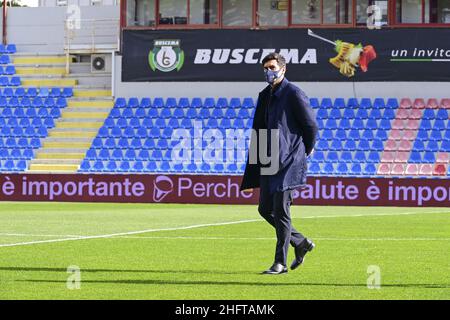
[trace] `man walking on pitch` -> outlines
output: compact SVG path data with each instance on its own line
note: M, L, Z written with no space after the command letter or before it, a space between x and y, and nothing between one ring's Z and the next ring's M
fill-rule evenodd
M306 159L313 151L318 129L316 120L308 99L304 92L285 78L286 66L285 58L277 53L271 53L262 60L266 80L269 84L259 95L253 122L253 133L246 167L241 186L241 190L260 187L260 195L258 211L275 229L277 238L274 263L270 268L262 273L269 274L280 274L288 272L286 263L289 243L295 248L295 258L291 265L293 271L303 262L305 254L314 248L314 243L306 238L291 225L290 208L292 201L292 191L306 184L307 164ZM261 149L265 150L266 157L261 157ZM270 167L276 170L271 170L268 166L267 156L270 160Z

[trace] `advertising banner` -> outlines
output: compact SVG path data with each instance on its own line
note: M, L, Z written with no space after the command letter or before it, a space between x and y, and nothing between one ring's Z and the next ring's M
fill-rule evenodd
M265 55L274 51L282 54L287 60L287 78L292 81L450 81L450 28L405 29L305 29L247 30L124 30L122 52L122 82L161 81L263 81L263 71L260 63Z
M206 204L258 204L258 190L239 191L242 176L186 175L154 175L132 174L127 175L63 174L1 174L0 179L0 201L44 201L67 202L106 202L129 203L183 203ZM448 179L406 179L372 178L309 177L306 187L293 191L294 204L305 205L383 206L399 206L450 207L450 184Z

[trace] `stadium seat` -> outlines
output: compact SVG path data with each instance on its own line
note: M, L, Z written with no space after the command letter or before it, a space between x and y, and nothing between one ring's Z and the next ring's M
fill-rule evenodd
M442 163L447 164L445 163L450 163L450 154L447 152L438 152L436 156L436 162L438 163Z
M379 175L389 175L391 171L391 168L392 164L388 163L382 163L378 166L377 173Z
M447 174L447 165L445 164L435 164L433 168L433 175L438 176L446 176Z
M431 164L421 164L419 167L419 175L426 176L431 176L433 173L433 165Z
M419 165L410 163L411 164L407 164L406 167L404 174L407 175L411 176L415 176L419 174Z
M21 82L20 77L16 76L12 76L14 77L11 77L9 84L12 86L17 87L21 85Z
M6 53L11 54L13 54L17 52L17 49L15 44L8 44L6 47Z
M399 176L404 174L405 173L406 165L404 164L394 163L391 168L391 172L390 173L391 175L395 175Z

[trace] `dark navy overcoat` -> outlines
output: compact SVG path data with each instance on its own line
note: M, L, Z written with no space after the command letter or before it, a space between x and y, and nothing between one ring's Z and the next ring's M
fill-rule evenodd
M279 168L276 174L268 176L269 180L270 192L276 192L289 190L306 185L307 169L307 157L314 148L318 129L315 114L310 106L309 99L302 90L284 78L272 94L271 85L262 90L259 94L252 127L256 132L256 139L251 139L250 150L259 144L259 129L279 129ZM258 157L257 163L251 164L248 157L241 186L242 190L260 187L261 165Z

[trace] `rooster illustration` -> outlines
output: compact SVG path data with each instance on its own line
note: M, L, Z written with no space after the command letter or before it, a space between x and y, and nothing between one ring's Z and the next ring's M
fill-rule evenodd
M368 72L368 64L377 57L374 47L372 45L368 45L363 47L361 43L357 45L339 40L333 41L327 39L315 34L312 30L308 29L308 35L329 43L334 46L335 50L338 54L334 57L329 59L329 62L338 69L341 74L347 77L353 77L358 66L360 67L363 72Z

